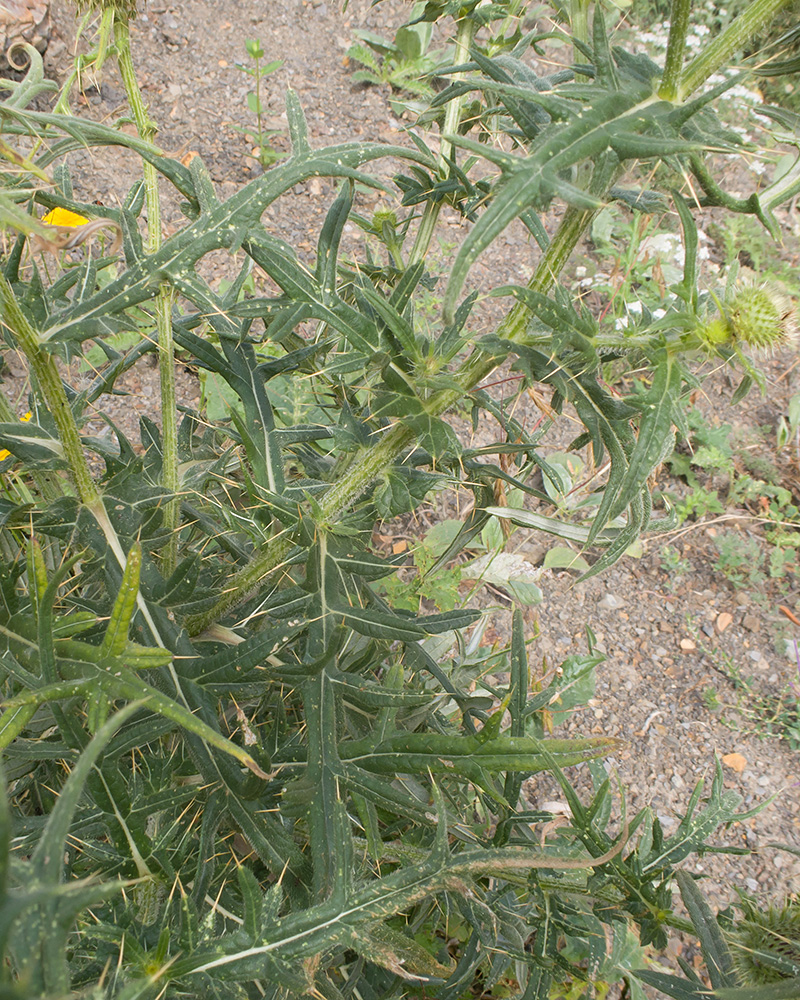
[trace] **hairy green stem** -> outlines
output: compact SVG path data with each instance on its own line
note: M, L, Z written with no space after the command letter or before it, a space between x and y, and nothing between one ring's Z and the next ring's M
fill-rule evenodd
M755 0L727 26L724 32L708 43L701 53L690 62L681 75L677 91L678 100L683 101L701 86L737 52L742 48L749 38L756 34L765 26L771 22L778 12L789 4L792 0Z
M2 308L2 321L11 331L17 343L25 355L31 370L39 385L45 402L56 426L71 478L81 501L87 504L101 503L100 496L91 474L84 452L77 425L53 357L41 347L37 334L22 311L10 285L5 276L0 273L0 304Z
M433 237L442 205L441 201L430 201L426 203L408 265L413 266L425 257ZM462 13L458 24L453 62L457 65L468 60L470 48L475 35L476 27L474 20ZM441 136L458 134L461 113L466 95L461 95L449 102L446 109L444 122L440 131ZM448 168L448 160L454 156L455 151L453 143L442 138L438 164L440 172L444 174ZM464 74L453 74L453 80L459 80Z
M174 358L174 344L171 318L173 294L168 284L164 283L160 288L155 302L160 384L162 427L162 484L171 497L164 506L164 526L169 533L169 540L161 553L162 567L165 575L172 574L177 563L178 545L178 530L180 511L177 436L177 401ZM139 135L145 141L152 141L157 131L157 126L150 118L140 90L131 54L129 23L127 17L118 13L114 25L118 65ZM145 253L152 254L159 250L162 242L160 200L158 186L158 173L152 164L143 161L143 172L148 223Z
M673 0L671 9L669 37L664 71L658 93L663 100L672 101L676 100L686 49L686 38L688 31L691 8L691 0Z
M589 8L590 4L589 0L571 0L570 5L570 27L572 34L577 40L586 44L589 38Z
M570 29L574 39L586 45L589 40L589 14L590 0L571 0L569 7ZM578 57L585 58L584 53L573 43L572 62L578 61ZM575 77L576 81L585 81L589 79L582 74L576 73ZM603 16L596 8L595 16Z

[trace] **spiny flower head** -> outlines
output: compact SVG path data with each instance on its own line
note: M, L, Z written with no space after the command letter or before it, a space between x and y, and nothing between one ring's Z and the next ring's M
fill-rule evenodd
M701 338L711 346L726 344L741 347L746 346L758 351L771 352L778 348L795 343L797 335L795 309L791 299L771 283L742 285L720 307L720 315L703 325L699 331Z
M755 985L782 981L791 977L793 970L800 968L800 902L790 899L781 907L771 906L764 908L759 907L754 900L744 897L740 904L743 910L743 919L734 925L732 937L732 952L734 961L743 983Z

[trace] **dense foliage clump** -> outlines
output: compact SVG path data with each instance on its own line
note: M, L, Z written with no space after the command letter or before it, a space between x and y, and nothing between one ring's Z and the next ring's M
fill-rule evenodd
M433 574L499 518L537 527L586 545L592 575L613 564L641 534L673 523L651 496L650 476L671 451L683 395L698 383L690 361L710 355L742 372L739 397L760 377L745 353L743 308L729 317L697 282L697 238L692 203L672 188L644 190L625 170L665 162L693 176L696 200L753 215L774 233L776 209L800 188L798 164L744 200L724 193L713 154L741 148L741 137L716 116L713 103L731 83L702 87L783 4L760 0L686 64L689 0L675 0L665 65L610 43L606 9L581 2L552 12L572 56L566 69L538 76L535 55L550 39L514 0L491 3L428 3L420 16L455 33L451 66L436 68L441 81L406 146L353 143L312 149L297 96L286 97L292 153L223 202L199 157L185 166L154 147L130 52L129 5L103 4L97 61L116 55L139 136L69 114L71 77L50 111L33 110L33 98L55 91L33 50L29 72L0 103L4 158L0 210L7 235L0 285L4 341L28 362L31 395L22 414L0 395L4 490L0 506L1 745L7 790L0 802L0 901L4 997L433 997L578 995L624 979L631 995L643 996L634 971L680 922L671 908L674 868L740 813L718 770L709 788L697 787L670 838L648 808L633 817L599 760L616 745L605 737L562 739L550 733L550 707L599 663L592 650L532 685L522 615L516 611L509 650L481 648L477 611L455 608L423 614L391 600L397 560L374 546L376 524L414 511L433 490L457 483L475 494L473 511L423 572ZM684 263L662 315L611 330L560 287L559 276L596 213L613 200L638 213L673 209L684 242ZM568 407L582 425L576 441L607 474L582 508L553 518L534 509L560 475L540 454L539 441L480 386L505 363L548 399L549 421ZM538 263L527 285L488 289L509 306L492 331L478 335L480 304L469 286L472 264L517 219L538 247ZM144 417L135 442L109 421L112 441L87 434L87 421L125 372L149 351L159 356L162 424ZM295 185L315 176L338 181L310 267L262 226L261 215ZM121 145L141 156L144 171L118 209L83 203L73 195L68 166L72 150ZM471 229L452 259L436 323L421 322L418 305L433 285L429 258L444 204L463 214ZM228 416L176 408L175 355L223 385ZM370 166L386 156L402 162L396 206L369 220L354 208L358 185L381 187ZM544 770L558 780L571 814L568 825L527 805L522 780ZM447 411L465 403L501 428L496 443L467 448L448 424ZM186 224L161 240L158 180L181 195ZM220 291L203 279L202 260L219 248L229 250L237 277ZM66 366L96 345L104 360L78 390L66 382ZM369 238L361 260L344 260L339 248L349 219ZM587 761L594 787L587 803L579 798L563 769ZM306 393L308 422L296 423L286 387ZM759 347L782 335L759 310ZM529 499L529 507L497 504L506 486ZM560 203L559 228L548 236L541 216ZM63 255L104 235L102 252ZM254 264L272 280L269 289L252 281Z

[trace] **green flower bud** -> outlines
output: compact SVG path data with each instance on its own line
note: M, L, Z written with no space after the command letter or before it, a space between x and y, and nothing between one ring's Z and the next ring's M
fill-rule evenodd
M382 209L378 208L373 214L372 223L374 230L378 233L382 233L384 225L388 225L392 231L396 229L398 222L397 217L395 212L387 209Z
M699 331L702 339L711 345L717 345L729 342L731 338L731 331L728 323L723 317L718 317L703 326Z

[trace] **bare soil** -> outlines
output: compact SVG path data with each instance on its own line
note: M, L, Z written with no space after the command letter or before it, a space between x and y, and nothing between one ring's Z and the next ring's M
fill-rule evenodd
M777 581L764 574L754 585L736 586L712 568L717 555L713 537L724 531L765 544L757 505L686 524L671 536L646 539L641 558L627 558L599 578L576 584L571 572L546 572L540 579L545 601L527 613L532 635L537 621L542 635L531 648L534 670L586 649L585 626L591 626L608 660L600 669L595 697L567 723L568 732L619 736L625 748L607 764L619 772L632 811L651 803L668 833L673 831L698 779L710 781L717 757L722 758L726 786L742 795L744 810L766 802L759 814L718 833L718 842L753 849L750 857L705 856L686 863L711 875L705 887L719 903L727 902L734 886L765 898L800 889L800 859L769 844L800 845L800 754L784 739L765 735L768 725L719 670L731 662L765 694L778 695L798 672L784 651L784 640L800 636L779 605L800 617L800 595L794 571ZM154 0L133 24L134 55L162 147L179 158L198 153L208 166L221 197L229 196L260 169L245 138L234 128L254 125L245 101L252 82L235 65L246 60L245 38L260 38L268 58L283 58L283 67L267 80L268 127L284 130L283 92L292 86L307 112L311 142L318 145L354 139L407 143L384 90L353 85L345 54L357 27L392 36L409 9L395 0L373 7L365 0L350 0L345 12L328 0L191 0L170 4ZM774 458L774 427L796 387L793 353L768 362L770 385L766 398L754 393L736 409L728 406L734 387L722 372L709 380L695 402L711 424L731 423L753 442L750 448L779 463L782 479L800 504L798 467L790 449ZM335 190L324 178L297 187L267 213L265 224L311 259L321 222ZM75 154L71 161L76 188L87 199L120 200L136 176L136 163L122 151ZM521 229L511 228L475 268L474 283L526 280L538 254ZM111 401L116 419L132 430L139 414L154 415L158 407L157 374L146 362L126 377L127 397ZM54 33L47 56L48 69L57 79L67 70L74 41L73 6L65 0L53 0ZM88 87L77 111L113 121L124 110L124 94L116 72L109 68L99 88ZM501 641L508 635L510 601L497 591L478 600L495 608L487 639ZM552 541L520 530L512 541L536 564ZM543 778L526 784L531 805L558 798L557 786ZM667 543L678 550L688 567L679 577L663 567L662 550ZM187 403L197 405L200 391L193 373L182 372L181 390ZM422 517L455 516L452 502L438 500ZM455 244L464 236L460 221L446 218L445 236ZM182 224L177 205L167 203L165 233ZM532 425L539 414L526 396L516 413ZM210 263L213 277L229 274L231 264L223 254ZM360 193L359 211L370 212L383 195ZM659 486L679 494L687 488L663 471ZM388 184L395 167L388 161L378 166ZM460 432L469 435L466 421L455 417ZM494 390L513 394L513 384Z

